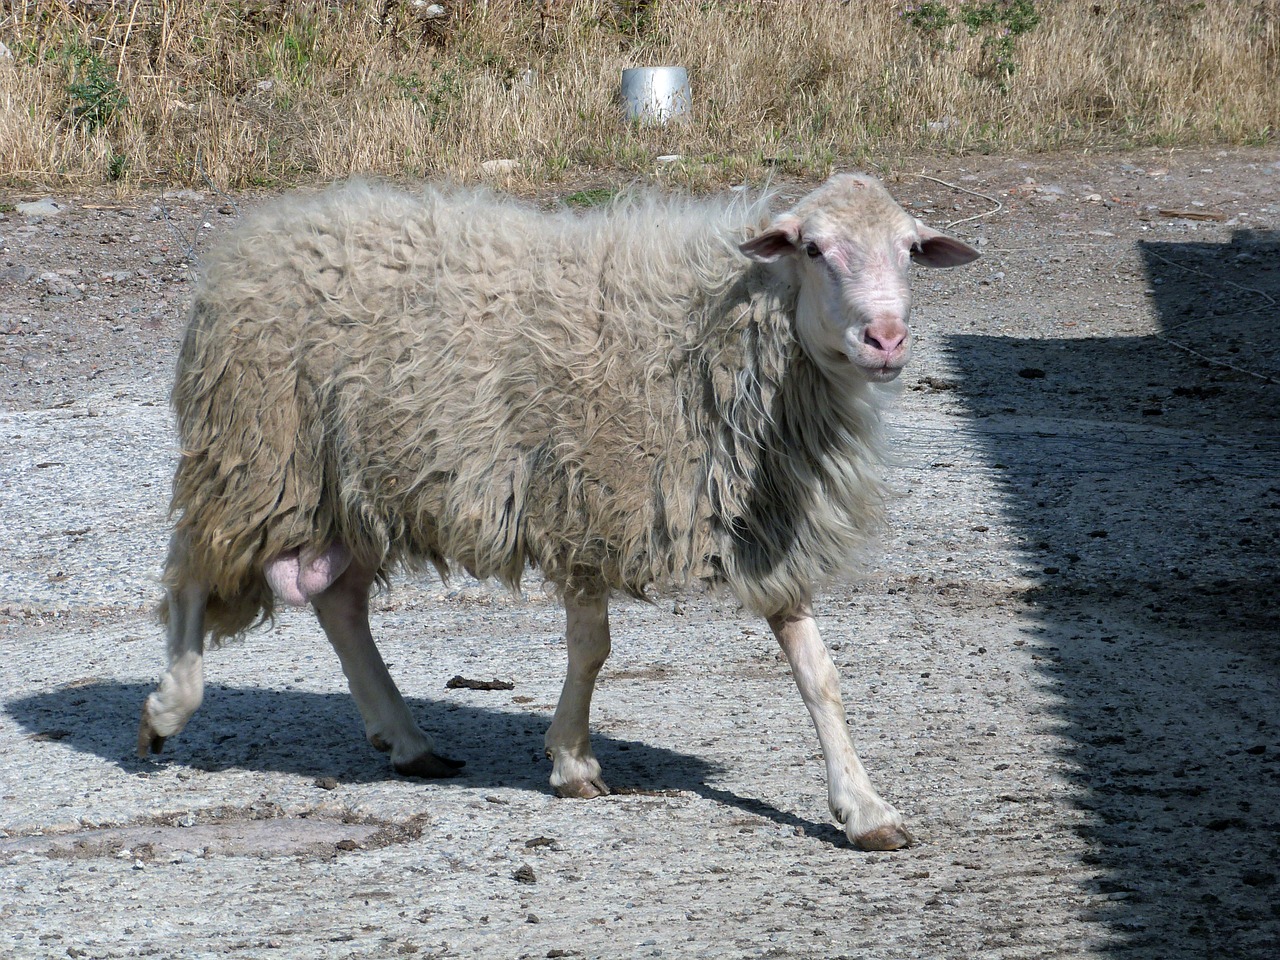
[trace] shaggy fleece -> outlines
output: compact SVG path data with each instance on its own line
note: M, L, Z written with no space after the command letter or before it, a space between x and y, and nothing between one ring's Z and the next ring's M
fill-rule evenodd
M538 568L556 589L579 596L615 589L638 597L697 581L728 585L750 609L767 616L805 599L813 584L842 574L876 525L881 499L874 386L828 381L800 347L793 330L797 291L793 270L749 262L737 246L769 224L768 197L702 201L636 192L601 210L548 212L481 190L428 188L419 193L356 182L308 196L290 195L253 215L207 257L180 355L173 394L181 445L171 504L186 551L175 551L165 578L171 588L198 580L212 587L206 622L214 641L240 633L272 612L273 596L262 571L271 559L294 549L312 557L337 540L384 579L393 568L454 565L517 588L527 568Z

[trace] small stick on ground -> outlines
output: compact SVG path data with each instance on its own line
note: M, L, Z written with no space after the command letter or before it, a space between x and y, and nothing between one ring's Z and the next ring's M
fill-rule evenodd
M946 224L946 229L950 229L957 225L996 214L1004 208L1003 202L993 197L932 176L921 174L908 174L915 177L937 183L952 189L975 196L995 204L992 209L972 216L952 221Z

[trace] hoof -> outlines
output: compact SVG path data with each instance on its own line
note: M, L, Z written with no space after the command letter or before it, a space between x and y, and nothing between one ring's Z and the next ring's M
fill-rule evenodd
M137 753L140 758L145 758L152 753L157 754L161 753L166 738L157 733L151 723L146 703L144 701L139 727L137 741Z
M914 839L906 829L900 826L888 825L870 831L852 839L854 846L860 850L869 851L888 851L906 848L914 844Z
M465 765L465 761L444 757L429 751L405 763L393 765L396 772L401 775L411 777L434 779L447 778L457 776Z
M575 780L554 787L556 795L562 798L575 799L592 799L602 796L609 795L611 791L601 778L597 778Z

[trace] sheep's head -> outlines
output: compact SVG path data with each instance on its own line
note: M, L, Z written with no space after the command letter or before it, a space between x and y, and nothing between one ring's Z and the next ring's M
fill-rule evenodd
M805 350L828 375L839 378L856 375L874 382L886 382L898 376L910 354L910 292L908 272L911 261L930 267L949 267L970 262L980 255L971 246L930 228L902 209L879 182L869 177L847 174L834 176L789 211L776 217L764 232L742 244L740 250L752 260L794 270L800 287L795 328Z

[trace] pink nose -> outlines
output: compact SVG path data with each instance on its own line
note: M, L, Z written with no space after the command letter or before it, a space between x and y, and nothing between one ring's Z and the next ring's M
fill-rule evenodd
M894 355L903 345L908 335L908 330L905 324L896 318L879 318L867 325L863 333L863 341L874 350L883 354L887 357Z

